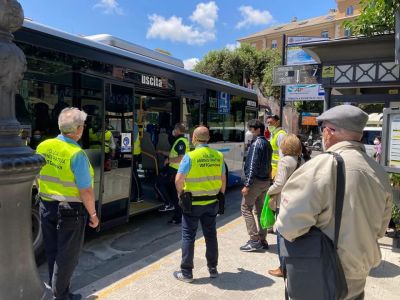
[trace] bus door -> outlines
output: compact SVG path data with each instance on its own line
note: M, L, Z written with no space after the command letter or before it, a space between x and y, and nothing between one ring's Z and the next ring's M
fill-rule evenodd
M101 147L103 155L102 163L103 165L103 179L101 203L100 203L102 223L108 223L111 225L127 221L129 216L129 204L131 192L132 162L132 135L134 123L133 116L134 102L134 89L132 85L126 84L122 84L119 82L106 81L104 84L104 97L105 101L104 110L104 118L100 127L94 122L95 129L100 128L97 132L89 133L89 138L97 139L100 130L101 142Z
M201 124L202 120L201 101L204 101L202 96L191 95L189 96L182 96L181 107L181 116L180 121L186 125L187 129L186 137L191 141L191 136L196 126Z

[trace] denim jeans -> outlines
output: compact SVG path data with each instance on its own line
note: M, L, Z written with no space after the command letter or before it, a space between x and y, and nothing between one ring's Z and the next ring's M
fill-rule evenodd
M49 275L49 284L52 288L54 299L59 300L63 300L68 299L70 280L74 270L78 262L83 243L86 220L86 213L82 203L61 203L57 201L42 201L40 203L40 208L41 226L43 233L45 250L47 258Z
M181 267L182 273L186 276L192 276L194 253L194 249L195 239L199 221L200 221L206 245L206 256L208 269L217 267L218 261L218 247L216 227L216 217L218 210L218 203L204 205L206 206L194 205L192 207L192 212L189 214L184 213L182 217L182 256Z

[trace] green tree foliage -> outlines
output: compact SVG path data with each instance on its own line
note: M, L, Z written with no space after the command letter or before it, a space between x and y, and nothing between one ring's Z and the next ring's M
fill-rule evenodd
M280 88L272 87L272 71L274 66L281 64L281 56L278 50L272 49L258 50L247 44L243 44L239 47L232 51L227 49L217 50L211 51L194 67L194 71L212 76L239 85L252 81L258 86L265 96L275 95Z
M343 26L350 29L353 35L361 35L370 36L389 33L393 33L395 28L395 13L400 7L400 0L360 0L361 8L361 13L359 17L352 21L348 21L344 22Z

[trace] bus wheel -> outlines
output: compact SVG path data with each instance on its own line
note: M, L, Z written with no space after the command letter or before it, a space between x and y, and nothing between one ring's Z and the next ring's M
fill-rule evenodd
M43 235L40 222L39 207L37 206L32 206L32 235L34 254L37 259L42 253L44 248L43 241Z

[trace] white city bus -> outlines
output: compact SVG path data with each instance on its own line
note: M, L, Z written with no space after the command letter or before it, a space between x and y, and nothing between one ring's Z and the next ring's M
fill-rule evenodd
M59 112L65 107L72 106L86 110L88 117L81 144L90 159L95 171L95 190L97 206L101 229L128 221L130 216L159 207L161 203L157 199L154 187L154 179L160 170L163 159L156 154L157 149L167 150L171 143L170 134L175 123L184 122L191 133L195 125L204 124L210 127L213 146L224 153L229 173L229 183L233 184L239 181L243 163L245 127L247 120L257 116L257 94L252 90L184 69L182 61L107 35L85 37L73 35L26 20L23 27L15 33L15 42L25 53L27 60L27 69L16 96L16 115L27 137L27 144L34 148L44 139L54 137L58 134L57 121ZM139 171L144 202L130 202L136 187L132 173L136 168L133 163L131 150L135 123L139 129L142 151ZM41 236L37 208L33 200L33 232L35 251L41 251ZM116 144L115 155L110 158L104 151L104 130L111 130ZM100 147L92 148L89 140L89 130L101 132ZM38 141L33 138L39 134L42 138Z

